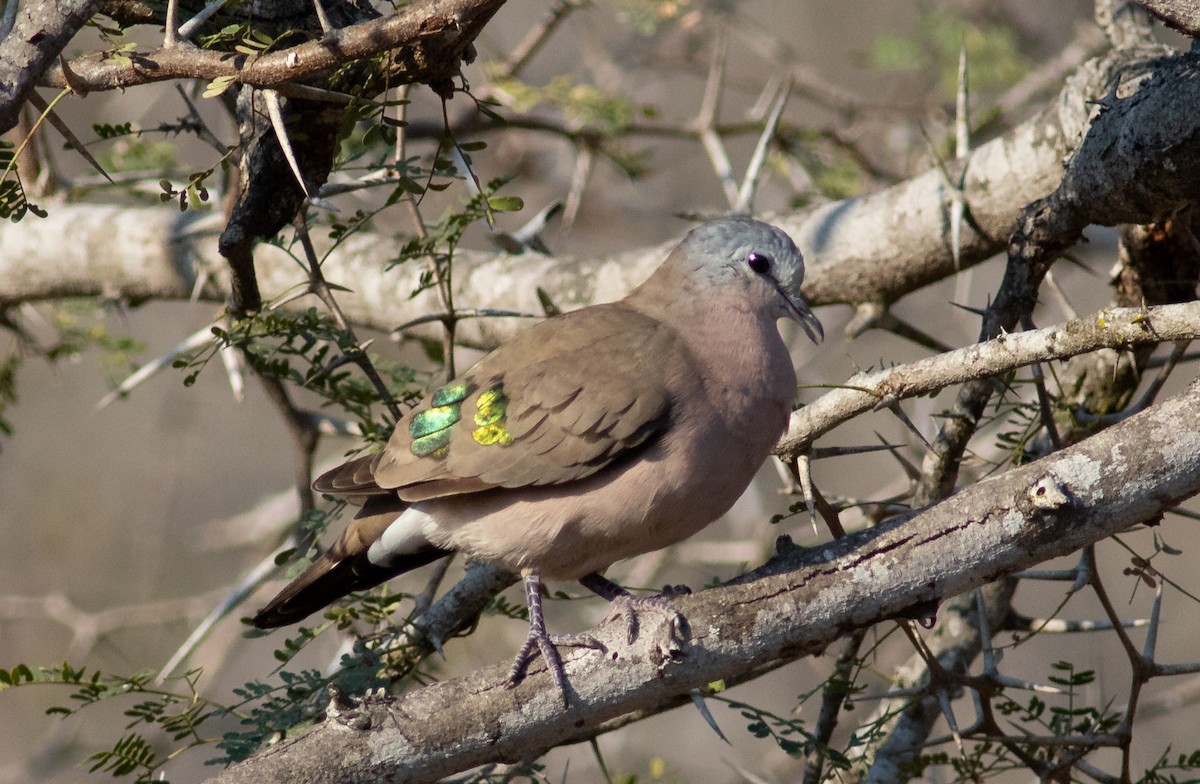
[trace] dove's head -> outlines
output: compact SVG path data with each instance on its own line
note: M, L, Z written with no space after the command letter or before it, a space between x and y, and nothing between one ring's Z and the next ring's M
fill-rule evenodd
M729 217L709 222L692 229L681 243L673 261L685 264L687 274L696 276L706 284L737 292L739 296L747 298L749 307L760 308L777 318L786 317L796 320L815 343L823 339L823 328L801 295L800 290L804 274L804 259L792 239L783 231L766 223L745 217Z

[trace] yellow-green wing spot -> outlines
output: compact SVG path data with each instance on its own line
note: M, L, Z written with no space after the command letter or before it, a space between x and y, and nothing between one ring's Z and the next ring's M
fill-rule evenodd
M428 409L415 413L409 420L409 432L412 439L410 450L418 457L443 455L450 439L453 425L461 419L461 404L469 395L473 389L472 385L463 382L442 387L434 391L431 400L432 406Z
M513 438L506 428L506 418L508 399L501 384L482 392L476 402L476 411L473 422L478 426L472 433L474 440L481 445L493 445L508 446L513 442Z

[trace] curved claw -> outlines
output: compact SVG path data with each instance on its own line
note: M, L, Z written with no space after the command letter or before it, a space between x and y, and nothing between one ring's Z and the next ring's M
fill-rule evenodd
M558 647L584 647L603 651L608 650L600 641L588 634L552 635L545 633L544 627L538 634L531 628L530 632L514 660L507 679L509 688L513 688L524 679L528 666L536 654L540 653L545 659L556 685L564 697L564 703L569 703L565 672Z
M608 618L624 616L627 627L627 643L632 644L637 638L640 626L639 612L652 612L661 616L668 629L665 650L673 654L681 650L689 636L686 618L670 603L669 598L680 594L665 593L657 595L640 597L629 594L625 594L612 600L612 609Z
M674 655L680 652L689 635L686 619L674 608L668 599L692 593L686 585L665 586L659 595L640 597L635 596L619 585L597 573L592 573L580 579L582 585L610 602L613 608L608 617L624 616L627 626L627 641L630 645L636 640L639 627L638 610L649 610L663 616L668 626L667 644L663 647L669 654Z

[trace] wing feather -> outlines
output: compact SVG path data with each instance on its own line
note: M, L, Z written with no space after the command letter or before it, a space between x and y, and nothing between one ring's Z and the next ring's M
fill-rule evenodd
M373 462L364 461L326 487L362 492L372 486L410 501L481 491L490 488L559 484L587 477L647 443L665 427L671 412L671 399L662 370L665 355L690 366L690 357L676 333L659 322L619 304L588 309L540 324L496 350L461 377L426 397L398 427L385 449ZM370 482L362 482L364 469L370 473ZM414 416L420 424L409 428Z

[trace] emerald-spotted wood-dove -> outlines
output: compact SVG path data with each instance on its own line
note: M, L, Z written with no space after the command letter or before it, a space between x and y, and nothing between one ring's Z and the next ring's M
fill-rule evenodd
M628 593L599 574L615 561L671 545L697 532L728 510L742 493L786 426L797 384L793 366L775 322L783 316L797 320L815 342L822 327L799 294L804 268L800 253L786 233L759 221L741 217L716 220L693 229L650 278L620 301L588 307L543 321L484 357L467 372L428 395L397 428L383 452L354 459L318 478L317 491L347 496L364 506L335 543L253 618L264 629L294 623L351 591L363 590L457 550L524 575L531 629L509 679L516 684L535 646L543 654L565 696L565 678L553 638L545 632L540 599L541 578L574 579L608 599L632 600Z

